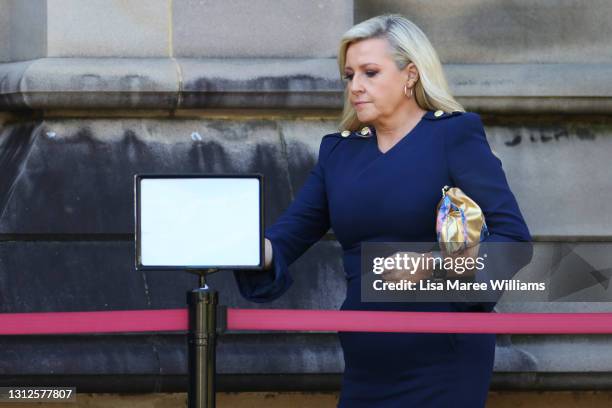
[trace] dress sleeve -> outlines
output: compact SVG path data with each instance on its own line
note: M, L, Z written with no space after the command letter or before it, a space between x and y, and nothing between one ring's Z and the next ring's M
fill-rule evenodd
M291 285L293 281L288 269L290 265L315 243L323 237L330 227L328 204L325 182L324 171L325 161L335 138L331 137L324 137L320 144L317 162L291 204L276 221L273 225L265 229L264 236L271 241L273 252L273 261L270 270L254 271L243 271L235 270L234 273L241 295L248 300L260 303L273 301L281 296Z
M510 189L503 169L501 160L494 155L488 143L480 116L472 112L466 112L461 117L461 122L456 130L445 135L445 146L448 170L452 182L476 202L482 209L490 235L483 242L487 249L488 258L485 264L485 269L476 272L475 282L487 282L491 279L508 279L531 261L533 251L530 233L514 196ZM488 311L492 310L496 302L467 302L465 306L478 308ZM500 242L521 242L524 244L510 245L494 244Z

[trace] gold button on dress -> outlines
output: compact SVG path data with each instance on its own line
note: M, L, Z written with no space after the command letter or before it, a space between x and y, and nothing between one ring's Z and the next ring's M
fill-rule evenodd
M362 128L360 132L363 136L369 135L371 131L370 131L369 127L365 126L367 127Z

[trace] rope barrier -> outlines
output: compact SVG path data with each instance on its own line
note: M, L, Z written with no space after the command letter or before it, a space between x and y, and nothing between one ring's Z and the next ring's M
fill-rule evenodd
M321 331L445 333L550 334L612 334L612 313L480 313L458 312L408 312L386 311L321 310L268 309L238 309L219 307L222 316L218 320L222 330L307 331ZM128 333L171 331L188 331L188 309L165 309L161 310L138 310L116 311L22 313L0 314L0 335L26 335Z

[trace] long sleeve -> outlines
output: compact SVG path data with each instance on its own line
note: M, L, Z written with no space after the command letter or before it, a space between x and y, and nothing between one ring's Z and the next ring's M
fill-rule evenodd
M251 301L259 303L273 301L287 291L293 281L288 269L290 265L315 243L322 238L330 227L328 205L324 173L324 163L336 138L330 137L324 137L320 144L317 162L293 201L273 225L265 229L264 236L270 240L273 250L273 265L269 270L255 271L234 271L235 276L241 295Z
M490 234L481 246L487 248L488 259L485 263L485 269L477 272L475 278L475 282L487 282L491 279L509 279L532 259L533 248L531 244L497 244L504 242L520 242L527 243L531 241L531 236L515 198L509 187L501 162L492 152L487 140L482 122L478 114L467 112L457 118L462 121L457 125L457 131L446 135L445 144L447 164L452 182L476 202L481 207ZM493 309L495 302L466 302L468 307L477 306L488 312Z

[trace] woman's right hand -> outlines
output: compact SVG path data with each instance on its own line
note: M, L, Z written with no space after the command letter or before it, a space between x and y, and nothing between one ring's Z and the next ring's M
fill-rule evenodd
M421 280L430 278L432 274L432 270L426 268L430 263L424 262L419 264L419 267L413 270L407 269L391 269L383 271L381 275L384 281L393 282L400 282L404 280L417 283ZM420 253L412 252L401 252L397 252L388 258L394 258L399 255L401 259L405 256L408 260L422 258L424 256ZM423 259L424 260L432 255L431 253L427 253ZM412 263L408 261L408 265L412 265Z
M267 238L265 238L265 242L264 261L264 268L265 270L269 270L272 266L273 255L273 251L271 243Z

